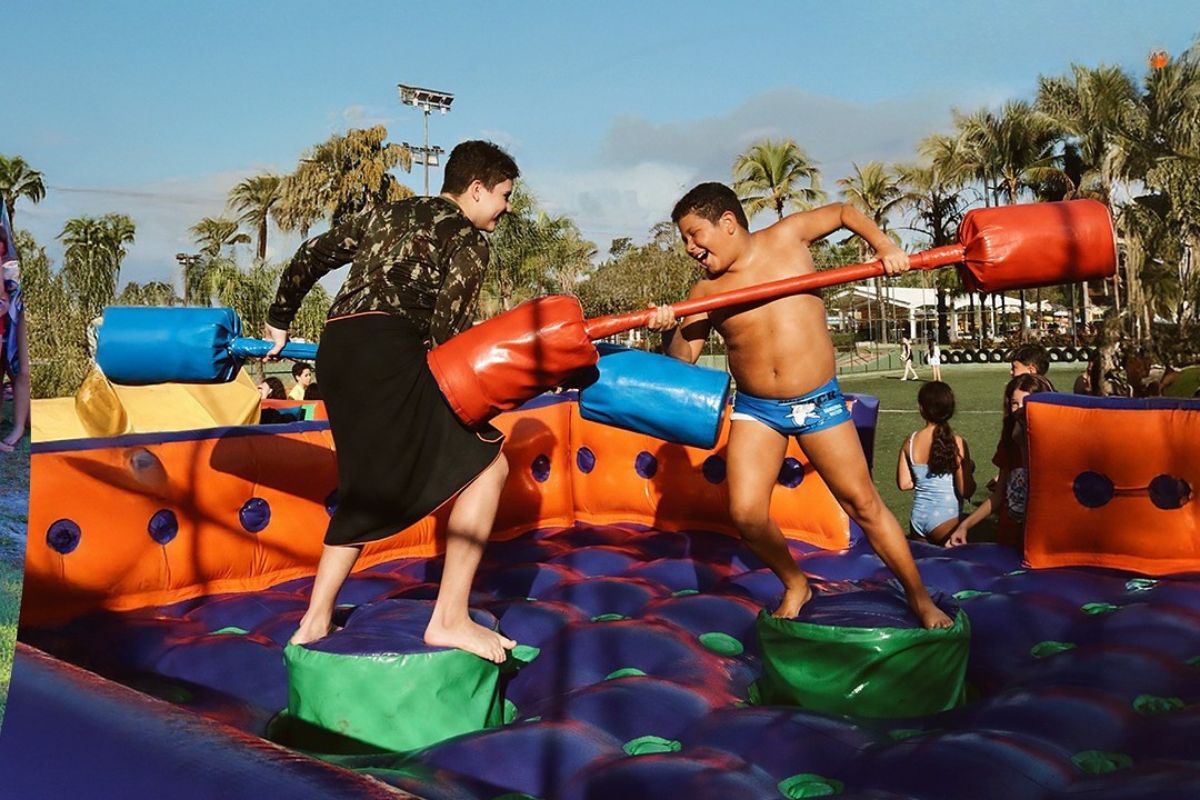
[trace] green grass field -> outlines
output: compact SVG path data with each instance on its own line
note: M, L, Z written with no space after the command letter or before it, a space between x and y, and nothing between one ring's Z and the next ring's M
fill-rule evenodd
M874 474L876 484L886 503L906 529L913 493L900 491L895 484L895 468L900 447L909 433L923 426L916 399L921 383L916 381L900 382L901 371L860 376L845 375L838 377L844 391L873 395L880 399L880 417L876 436ZM1000 365L950 365L942 367L942 379L954 388L957 412L950 425L966 440L976 464L976 478L979 486L969 510L986 496L985 485L997 472L990 462L1000 432L1002 393L1009 376L1008 364ZM992 537L993 525L987 522L974 529L971 537L986 541ZM1064 376L1052 370L1049 377L1061 381ZM923 378L929 378L928 367L919 371Z
M16 452L0 454L0 722L6 702L21 595L28 511L29 465L29 441L27 436ZM0 429L7 433L8 424ZM10 416L6 403L5 416Z

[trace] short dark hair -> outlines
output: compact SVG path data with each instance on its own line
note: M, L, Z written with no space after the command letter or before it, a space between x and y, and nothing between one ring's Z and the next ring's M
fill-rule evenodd
M512 157L498 146L488 141L470 140L457 144L446 161L442 192L453 195L461 195L474 180L479 180L489 190L506 180L514 180L520 175L520 171Z
M726 211L733 213L738 223L748 230L748 220L740 201L731 188L719 182L708 182L697 185L686 193L676 204L672 212L672 220L677 226L684 215L694 213L715 224Z
M299 378L305 370L312 370L313 368L310 363L297 361L292 365L292 375L294 379L299 379Z
M1011 353L1010 362L1018 362L1032 368L1039 375L1047 374L1050 362L1048 351L1040 344L1028 343L1019 346Z

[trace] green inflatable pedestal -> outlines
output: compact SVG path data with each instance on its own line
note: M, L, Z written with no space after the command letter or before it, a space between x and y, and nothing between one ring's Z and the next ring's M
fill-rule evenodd
M865 591L814 596L795 619L775 619L763 611L757 621L764 675L751 689L751 702L758 705L789 705L822 712L873 718L898 718L924 715L949 709L964 703L970 629L964 612L946 603L938 604L955 622L949 629L923 630L902 597L883 591Z
M504 723L497 665L463 651L433 648L425 644L422 637L433 607L430 602L393 599L361 606L351 615L344 628L319 641L304 646L288 645L284 652L289 680L288 718L385 750L407 751L425 747L455 736ZM475 622L496 629L496 620L484 612L472 611Z

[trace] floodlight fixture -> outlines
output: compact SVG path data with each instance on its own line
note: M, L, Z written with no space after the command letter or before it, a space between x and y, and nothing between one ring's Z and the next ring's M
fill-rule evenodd
M419 109L423 112L424 130L424 146L420 148L409 147L410 151L420 156L418 162L424 165L424 195L429 196L429 166L438 166L441 148L430 148L428 138L428 122L430 114L433 110L439 110L443 115L449 111L455 97L452 93L400 84L398 88L401 102Z

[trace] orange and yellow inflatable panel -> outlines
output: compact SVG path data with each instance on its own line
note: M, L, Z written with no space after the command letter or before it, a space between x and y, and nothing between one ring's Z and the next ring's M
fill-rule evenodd
M119 610L170 603L214 593L257 591L314 572L325 529L337 503L336 459L327 421L303 421L277 425L240 425L199 430L40 441L33 444L29 537L22 623L30 626L54 623L100 609ZM616 522L642 524L664 530L699 528L732 534L725 478L726 421L714 450L696 450L581 419L573 395L546 396L497 418L495 425L505 432L510 472L496 520L494 538L505 540L537 527ZM846 548L850 539L850 520L793 442L779 477L771 509L786 535L826 548ZM440 549L447 515L443 511L364 549L360 570L398 557L435 555ZM859 432L873 433L873 403L871 413Z

